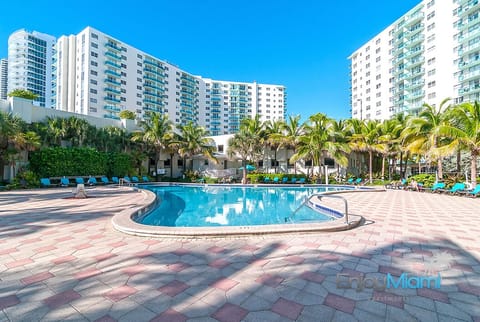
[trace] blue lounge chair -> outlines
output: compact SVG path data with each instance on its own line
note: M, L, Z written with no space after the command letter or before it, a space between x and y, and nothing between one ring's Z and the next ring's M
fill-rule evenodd
M137 176L132 176L131 181L134 183L139 183L139 180Z
M60 185L63 187L68 187L70 183L68 178L64 177L63 176L60 180Z
M465 183L456 183L451 187L452 188L447 190L445 189L441 189L438 191L445 192L451 194L456 194L462 191L464 191L466 186Z
M306 180L303 176L302 179L301 177L298 181L299 184L305 184Z
M85 184L84 179L82 177L79 177L75 178L76 185L77 184Z
M107 177L106 176L102 176L101 178L101 182L104 184L109 184L109 181Z
M270 178L269 177L265 177L264 179L264 183L269 183L270 182Z
M290 182L290 183L295 184L297 181L296 177L293 177Z
M87 184L92 185L96 185L98 183L95 177L91 177L87 180Z
M283 185L284 184L288 183L288 177L283 177L282 180Z
M465 190L458 192L466 196L470 197L474 197L474 198L480 195L480 185L478 185L472 190Z
M40 181L41 186L44 187L51 187L52 185L49 178L41 178Z
M445 183L442 182L436 183L430 188L431 193L432 192L440 192L442 188L443 190L445 187Z
M347 181L348 184L353 184L354 183L354 179L353 178L349 178Z
M357 178L355 181L355 185L360 185L362 182L362 178Z
M278 177L274 177L273 182L274 183L279 183L279 178Z
M112 177L112 182L115 184L119 184L119 178L115 176Z
M144 182L150 182L149 178L147 176L143 176L142 179Z

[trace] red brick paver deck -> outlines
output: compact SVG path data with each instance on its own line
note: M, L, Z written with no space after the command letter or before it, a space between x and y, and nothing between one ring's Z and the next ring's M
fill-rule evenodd
M365 216L365 223L354 230L342 232L226 239L194 240L154 239L123 234L113 229L110 220L117 212L143 204L145 195L128 188L96 187L87 191L89 199L70 199L71 189L52 189L0 192L0 321L186 321L190 320L221 321L358 321L388 321L398 319L409 321L480 321L480 199L405 191L347 194L350 214ZM432 276L441 275L441 286L419 289L401 287L400 278ZM388 276L400 287L386 288L379 284ZM341 274L342 282L339 287L337 274Z

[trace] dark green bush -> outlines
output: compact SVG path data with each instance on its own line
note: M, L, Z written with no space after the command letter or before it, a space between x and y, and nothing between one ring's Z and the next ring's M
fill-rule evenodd
M51 148L46 148L31 153L30 162L30 168L34 173L40 177L82 176L86 176L90 175L97 176L101 175L116 176L123 176L129 174L132 168L132 161L129 155L122 153L104 153L91 148L70 148L55 147Z

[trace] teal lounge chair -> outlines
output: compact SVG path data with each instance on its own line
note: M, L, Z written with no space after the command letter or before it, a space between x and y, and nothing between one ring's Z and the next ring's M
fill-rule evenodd
M265 177L263 181L265 182L263 183L270 183L270 178L269 177Z
M87 180L87 184L92 185L92 186L98 184L98 183L95 177L91 177Z
M115 184L119 184L119 178L115 176L112 177L112 182Z
M274 183L279 183L279 178L278 177L274 177L273 182Z
M131 184L132 182L132 181L129 176L124 176L123 179L124 182L128 184Z
M293 177L290 182L290 183L295 184L297 181L296 177Z
M347 181L348 184L353 184L354 183L354 179L353 178L349 178Z
M107 177L106 176L102 176L101 178L101 182L104 184L109 184L109 181Z
M75 178L76 185L77 184L85 184L84 179L82 177L79 177Z
M147 176L143 176L142 179L144 182L150 182L149 178Z
M442 188L443 190L445 187L445 183L441 182L437 182L439 183L435 183L430 189L431 192L440 192Z
M362 182L362 178L357 178L355 181L355 185L360 185Z
M449 193L447 194L456 194L462 191L464 191L466 186L465 183L456 183L451 187L452 188L448 190L442 189L438 191Z
M283 177L282 180L283 185L284 184L288 183L288 177Z
M139 178L136 176L132 176L132 178L131 178L133 183L139 183Z
M70 183L68 178L64 177L63 176L60 180L60 185L63 187L68 187Z
M459 193L469 197L474 197L474 198L480 195L480 185L478 185L472 190L464 190L459 192Z
M305 184L306 180L303 176L302 179L301 177L298 181L299 184Z
M44 187L51 187L52 185L49 178L41 178L40 181L41 186Z

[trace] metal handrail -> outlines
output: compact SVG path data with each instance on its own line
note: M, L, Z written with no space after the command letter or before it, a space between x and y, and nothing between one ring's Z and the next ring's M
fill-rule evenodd
M320 200L325 197L340 199L341 199L344 201L345 207L345 214L344 212L346 222L348 225L348 205L347 200L343 197L338 195L328 194L317 193L309 196L304 202L305 203L308 199L308 201L313 197L315 196L319 198ZM302 204L303 206L303 203Z

